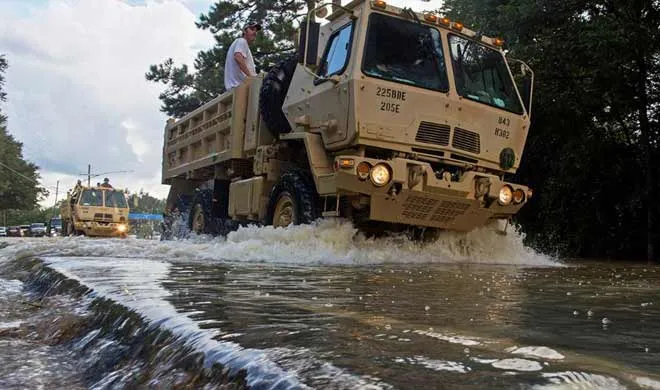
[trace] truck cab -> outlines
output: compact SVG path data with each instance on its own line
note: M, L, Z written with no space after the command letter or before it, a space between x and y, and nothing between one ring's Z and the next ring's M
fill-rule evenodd
M60 208L63 235L79 235L103 237L127 237L129 206L123 191L101 186L95 187L87 187L79 184L73 190L68 193L66 202Z
M423 226L466 231L495 219L508 218L516 213L532 194L528 187L505 181L503 176L515 173L520 164L530 124L531 101L522 98L531 95L531 89L520 91L503 51L501 39L480 35L457 22L431 14L420 14L388 5L385 1L354 1L329 17L329 23L320 26L318 59L299 64L293 76L283 109L293 132L318 134L325 150L331 152L334 161L334 180L340 196L350 198L352 204L369 206L369 219ZM307 51L315 45L314 28L307 28ZM531 69L523 65L527 75L531 77Z

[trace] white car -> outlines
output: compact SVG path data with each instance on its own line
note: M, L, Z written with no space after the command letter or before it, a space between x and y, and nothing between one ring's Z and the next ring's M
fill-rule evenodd
M0 226L0 237L7 237L7 231L6 227L2 226Z

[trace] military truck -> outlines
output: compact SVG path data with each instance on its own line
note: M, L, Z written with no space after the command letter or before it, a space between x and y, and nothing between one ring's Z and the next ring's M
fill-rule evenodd
M232 223L255 223L278 226L310 223L321 216L350 218L359 228L372 231L408 231L423 235L443 229L468 231L496 220L509 221L533 195L529 187L506 180L519 168L530 124L533 72L524 62L506 58L499 38L487 37L465 27L462 23L432 14L422 14L388 5L385 1L355 0L342 7L335 4L330 15L325 12L331 4L323 4L310 12L298 35L298 55L279 64L266 73L245 80L242 85L221 95L178 120L168 119L164 133L162 183L171 186L166 205L165 231L178 216L196 233L223 234ZM311 21L315 17L328 19L323 24Z
M124 192L110 187L100 186L83 186L79 181L75 187L67 193L67 198L60 208L62 231L64 236L81 235L96 237L126 237L128 233L128 225L129 207Z

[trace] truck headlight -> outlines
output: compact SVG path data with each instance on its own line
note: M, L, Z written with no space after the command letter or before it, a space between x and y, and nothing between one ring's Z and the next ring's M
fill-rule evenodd
M121 224L117 226L117 228L118 232L122 233L126 232L127 228L127 226L123 224Z
M377 164L371 169L370 174L370 178L372 183L376 186L380 187L385 185L389 182L391 178L391 174L390 169L387 165L383 164Z
M369 176L371 169L371 165L367 162L361 161L358 165L356 171L357 175L360 180L366 180Z
M511 187L507 185L506 185L501 188L499 192L498 201L501 205L506 206L510 204L512 200L513 196L513 192Z
M513 193L513 202L514 204L518 204L522 203L525 199L525 192L521 189L516 189Z

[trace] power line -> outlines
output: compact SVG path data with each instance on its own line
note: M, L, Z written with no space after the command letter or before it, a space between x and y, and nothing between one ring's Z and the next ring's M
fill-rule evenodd
M35 180L21 173L1 162L0 161L0 166L2 166L6 168L10 171L31 182L40 186L42 186L42 184ZM44 187L55 188L57 188L54 186L50 186L44 185Z

